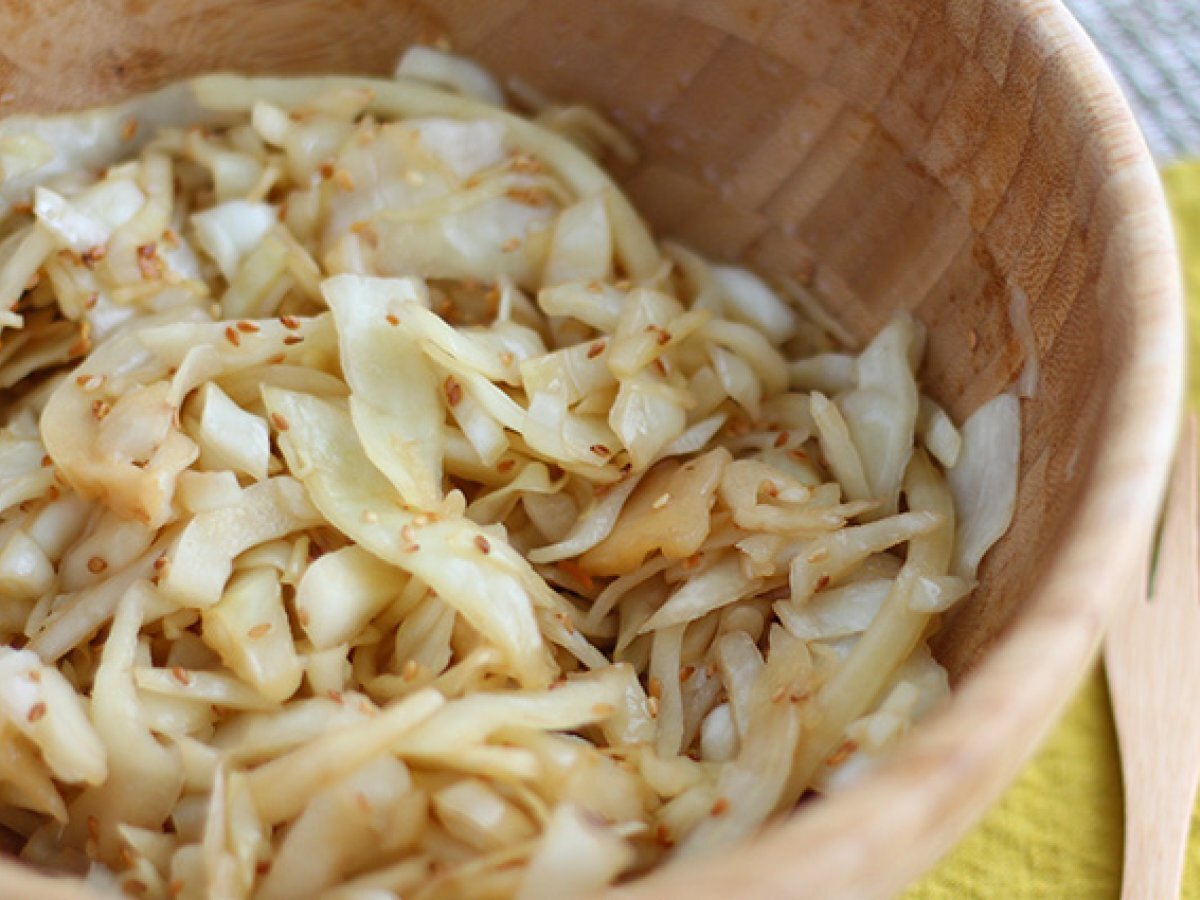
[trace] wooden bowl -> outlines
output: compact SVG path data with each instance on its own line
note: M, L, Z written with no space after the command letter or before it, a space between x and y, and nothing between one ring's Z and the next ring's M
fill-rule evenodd
M866 336L896 308L909 308L931 327L924 383L959 418L1014 381L1025 354L1008 317L1014 290L1027 296L1039 368L1036 397L1024 403L1019 511L1011 531L984 563L981 588L946 624L935 647L959 686L948 707L920 727L888 763L843 795L816 802L736 851L685 868L669 869L613 892L624 897L877 897L895 892L943 853L1000 793L1052 722L1088 667L1134 556L1150 532L1173 441L1181 391L1183 316L1167 213L1151 160L1117 88L1085 35L1057 3L1031 0L488 0L316 2L312 0L43 0L0 6L0 97L7 108L50 111L104 102L199 71L387 73L404 46L442 38L505 75L518 75L553 96L591 102L624 125L644 154L621 178L657 230L766 271L811 272L845 325ZM81 896L76 882L52 882L4 862L5 896Z

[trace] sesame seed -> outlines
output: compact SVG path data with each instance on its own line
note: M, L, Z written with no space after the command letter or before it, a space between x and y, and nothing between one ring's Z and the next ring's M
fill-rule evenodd
M490 544L486 537L480 534L475 536L474 541L475 546L485 555L489 554L491 549Z
M597 703L592 708L592 713L599 717L607 717L613 715L616 710L612 704L604 703Z
M653 501L652 506L653 510L660 510L669 504L672 498L670 492L665 492Z
M968 332L967 337L967 345L969 350L973 351L977 348L979 340L978 333L975 328L971 328Z
M444 386L444 391L446 395L448 403L453 407L458 405L461 401L463 396L463 390L461 386L453 376L449 376L445 379Z
M101 399L97 399L92 403L91 411L94 418L98 421L102 421L111 411L111 405L107 402Z
M500 461L497 465L497 471L503 474L512 470L517 462L513 458L508 458Z
M400 322L399 318L395 314L389 313L386 316L386 320L390 325L395 326L399 326Z
M244 333L256 333L260 331L260 326L255 323L250 321L244 320L237 322L236 326L238 330Z
M323 162L318 167L318 173L323 179L328 180L334 176L334 168L331 162Z
M286 417L277 412L272 412L270 415L270 420L277 430L282 431L286 431L290 428L290 424Z
M603 341L597 341L589 347L587 354L587 359L594 359L602 354L606 348L606 343Z
M227 326L224 332L227 341L235 347L240 346L240 336L237 330L232 326Z
M774 448L782 448L790 441L790 433L787 430L779 432L774 442Z
M648 682L647 689L649 696L653 699L660 699L662 695L662 691L663 687L660 679L652 676Z
M40 720L45 716L47 709L45 702L38 701L30 706L26 716L28 722L35 723Z
M652 696L647 699L647 709L651 718L657 718L659 714L659 700L655 697Z
M831 580L830 576L827 574L822 574L818 579L815 586L815 590L819 592L827 587Z
M136 134L138 130L138 123L136 119L128 119L121 125L121 138L126 141L131 140Z
M404 680L410 682L416 679L419 673L419 665L414 659L408 659L402 668L401 676Z
M178 665L171 668L171 674L179 683L186 686L191 683L191 677L185 669Z
M377 513L371 510L364 510L361 515L362 521L367 524L374 524L378 522L379 518Z
M589 449L594 454L602 458L606 458L611 456L612 450L603 444L592 444Z
M271 624L267 622L263 622L255 625L247 630L247 636L252 639L258 639L266 636L271 630Z
M303 337L298 335L286 335L281 342L286 346L293 346L303 341Z
M296 317L289 315L284 315L280 317L281 324L286 328L293 330L300 328L301 323Z
M98 556L93 556L87 560L87 569L93 574L99 574L105 571L108 565L106 560Z
M710 810L710 814L715 817L723 816L728 810L729 806L729 802L727 798L719 797L713 804Z

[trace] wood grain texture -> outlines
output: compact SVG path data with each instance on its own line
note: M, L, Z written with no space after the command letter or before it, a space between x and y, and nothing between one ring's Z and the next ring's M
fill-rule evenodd
M1122 879L1122 900L1151 900L1179 896L1197 786L1200 777L1200 711L1193 702L1200 691L1200 658L1195 651L1200 634L1200 504L1197 481L1197 422L1192 416L1181 438L1166 506L1155 568L1152 595L1147 599L1151 550L1147 546L1126 603L1117 613L1105 643L1104 656L1120 748L1125 800L1125 852Z
M838 798L814 804L734 854L660 873L615 893L627 898L757 896L872 897L889 895L938 858L1000 792L1052 722L1093 656L1121 585L1151 527L1174 436L1182 373L1182 310L1169 224L1155 171L1118 90L1085 36L1054 0L480 0L318 2L314 0L1 0L0 96L9 109L63 109L102 101L205 70L386 72L404 45L442 36L505 75L519 75L555 98L590 101L624 126L643 150L641 161L619 175L658 231L766 271L811 270L839 320L867 336L897 308L909 308L931 327L924 386L959 418L1014 380L1024 358L1007 313L1014 287L1027 294L1040 365L1038 396L1023 405L1022 475L1015 526L985 561L979 592L946 622L935 648L959 684L953 703L917 730L891 761Z

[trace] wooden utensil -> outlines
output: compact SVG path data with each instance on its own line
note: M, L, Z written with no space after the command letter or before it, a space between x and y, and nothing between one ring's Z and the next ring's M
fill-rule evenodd
M1200 769L1200 652L1200 550L1197 485L1197 425L1192 417L1180 442L1166 508L1152 592L1147 589L1148 550L1132 598L1119 612L1106 639L1104 654L1121 753L1125 800L1125 849L1122 898L1126 900L1159 900L1179 896L1184 860Z
M930 329L924 383L957 419L1012 383L1031 351L1039 361L1036 394L1023 404L1021 486L1014 528L984 563L978 593L945 621L934 648L959 688L944 712L919 726L893 758L852 789L816 803L734 852L667 869L618 891L628 897L889 897L943 853L1007 785L1086 672L1136 549L1148 538L1173 442L1181 386L1183 318L1169 224L1155 169L1118 90L1086 36L1054 0L456 0L360 0L337 4L317 0L42 0L0 3L0 110L59 109L102 102L200 71L387 73L405 45L442 39L505 76L518 76L555 99L588 102L612 116L638 144L641 160L619 174L653 226L713 254L809 281L851 331L863 339L899 308L911 309ZM0 861L0 895L39 899L50 891L7 880L16 863ZM1026 297L1034 346L1022 344L1009 316Z

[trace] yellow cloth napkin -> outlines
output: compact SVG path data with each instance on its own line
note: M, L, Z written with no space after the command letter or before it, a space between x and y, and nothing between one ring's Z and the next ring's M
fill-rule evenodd
M1103 670L1097 665L1048 740L1017 781L975 829L937 867L903 894L903 900L970 900L974 898L1001 898L1005 900L1118 898L1123 852L1123 802L1118 750ZM1200 358L1200 161L1176 164L1164 171L1164 181L1175 218L1188 296L1189 352L1192 359ZM1194 816L1183 893L1185 900L1200 899L1200 816ZM1189 393L1193 406L1200 402L1200 364L1190 370Z

